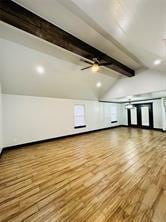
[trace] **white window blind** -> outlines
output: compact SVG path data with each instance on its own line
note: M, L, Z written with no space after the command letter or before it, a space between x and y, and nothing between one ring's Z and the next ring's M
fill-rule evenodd
M111 109L111 122L115 122L118 121L117 114L117 107L116 106L112 106Z
M75 105L74 108L74 126L77 127L82 127L86 125L85 120L85 106L83 105Z

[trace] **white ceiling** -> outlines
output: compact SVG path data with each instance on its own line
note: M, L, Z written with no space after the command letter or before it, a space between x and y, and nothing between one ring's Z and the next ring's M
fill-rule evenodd
M157 69L161 71L166 71L166 41L162 41L166 38L166 0L101 0L60 0L58 1L62 3L71 2L78 6L82 10L101 27L110 35L118 41L122 45L126 48L144 63L148 67ZM153 62L157 59L162 59L162 63L159 67L154 67Z
M77 6L75 9L75 4L69 0L70 1L46 0L48 1L42 0L16 0L16 2L28 9L32 11L42 17L72 34L80 39L111 56L117 59L126 65L134 69L138 69L142 66L136 57L124 47L123 47L114 39L100 27L98 27L98 23L94 24L92 19L81 10Z
M79 70L87 64L80 62L80 57L77 56L61 48L33 36L4 23L0 21L0 27L1 31L0 36L0 46L1 50L0 59L0 79L2 86L2 92L8 94L39 96L63 98L96 100L106 92L117 80L121 76L116 73L108 71L106 68L101 68L100 72L93 74L91 70L81 71ZM45 70L45 74L41 75L37 74L36 68L39 65L43 66ZM102 85L99 89L96 85L99 81Z
M34 1L32 0L14 0L18 3L31 10L54 23L75 35L81 39L123 62L133 68L140 68L139 60L148 67L164 71L166 70L166 43L162 40L166 38L166 0L95 0L39 0ZM162 59L161 65L154 67L153 62L157 59Z
M166 73L156 70L145 69L143 70L139 70L135 77L129 78L122 78L117 81L104 95L104 96L100 98L100 100L105 101L112 101L113 99L126 97L130 96L134 96L136 95L149 93L153 92L164 91L166 90Z
M147 100L155 99L160 98L166 98L166 90L164 91L160 91L148 93L142 94L140 94L132 96L123 97L111 100L113 102L128 102L130 100L133 102Z
M160 0L81 0L14 0L18 3L53 23L100 50L124 63L135 70L143 68L145 66L152 70L156 69L166 74L166 47L161 39L166 38L166 0ZM40 96L80 99L98 100L115 85L122 76L106 68L102 68L100 72L93 74L90 69L83 72L79 70L86 65L80 62L80 57L54 45L15 28L0 21L1 54L0 55L0 79L2 86L3 93ZM35 69L36 65L43 65L46 71L45 75L41 76L37 75ZM163 63L154 67L153 63L156 59L161 59ZM96 82L101 82L103 87L99 88L96 87ZM126 79L123 75L123 79L129 83L129 79ZM140 76L141 71L137 73L136 77ZM123 97L122 100L127 99Z

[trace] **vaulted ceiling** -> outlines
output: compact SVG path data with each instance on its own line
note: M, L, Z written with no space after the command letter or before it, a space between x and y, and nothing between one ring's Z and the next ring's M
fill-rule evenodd
M100 27L107 33L108 39L110 35L137 57L142 63L146 66L150 68L154 68L153 62L157 59L161 59L162 61L161 65L157 67L158 70L165 71L166 69L166 4L166 0L124 0L83 0L59 0L60 3L70 6L70 8L76 6L81 10L88 16ZM73 4L72 6L71 1Z
M155 68L153 64L154 60L158 59L162 59L162 64L156 68L161 71L166 71L166 41L163 40L166 39L166 1L164 0L111 0L47 0L47 2L44 0L37 1L29 0L16 0L16 2L22 5L54 23L94 46L122 61L131 67L137 69L144 65L150 68Z
M145 69L156 70L166 74L166 42L162 40L166 38L166 1L164 0L103 0L64 0L14 0L19 4L56 25L92 46L123 63L127 66L135 70L138 76L141 72L138 70ZM89 70L82 72L79 70L87 65L80 62L80 57L54 45L33 36L25 32L4 23L0 21L0 27L1 31L0 36L1 40L0 69L0 77L3 93L40 96L81 99L93 99L107 98L108 102L113 97L103 96L111 94L111 88L115 88L119 80L128 78L105 68L101 68L99 72L94 74ZM45 75L37 75L35 68L38 65L42 65L45 69ZM161 64L157 66L153 66L156 59L161 59ZM95 86L99 81L102 85L99 89Z
M101 96L114 84L121 75L107 70L106 68L102 68L98 73L94 73L90 70L82 71L79 70L87 65L85 63L81 62L79 57L61 48L35 37L7 24L0 22L0 27L1 31L0 36L0 46L1 50L0 57L0 79L2 86L2 92L8 94L28 95L35 96L55 97L59 98L82 99L97 100ZM36 71L36 67L41 66L44 68L45 72L41 75ZM100 82L102 86L98 88L96 84Z
M117 59L122 62L126 65L134 69L140 68L140 64L137 58L129 52L126 48L121 46L117 41L113 40L113 38L110 39L106 37L107 33L105 33L105 36L103 35L104 29L100 30L98 29L92 24L93 20L89 16L84 13L84 11L77 7L74 2L70 1L47 0L47 2L44 0L37 1L29 0L18 0L14 2L16 2L49 21L54 24L58 26L94 47Z

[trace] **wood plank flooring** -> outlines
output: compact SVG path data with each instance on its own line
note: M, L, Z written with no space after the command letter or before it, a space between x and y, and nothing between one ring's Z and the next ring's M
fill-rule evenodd
M23 147L18 149L9 150L5 150L0 160L0 221L17 222L23 221L32 222L93 222L166 222L166 133L139 129L115 128L116 129L107 130L53 141L45 143Z

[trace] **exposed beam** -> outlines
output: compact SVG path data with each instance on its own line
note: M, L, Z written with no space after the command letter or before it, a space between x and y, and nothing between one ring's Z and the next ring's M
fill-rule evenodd
M98 58L102 62L108 62L113 63L107 67L122 74L126 76L131 77L135 75L135 71L111 57L91 46L67 32L58 27L35 14L21 6L10 0L0 0L0 18L2 21L7 23L18 28L36 36L49 42L57 45L80 56L91 60L94 58Z

